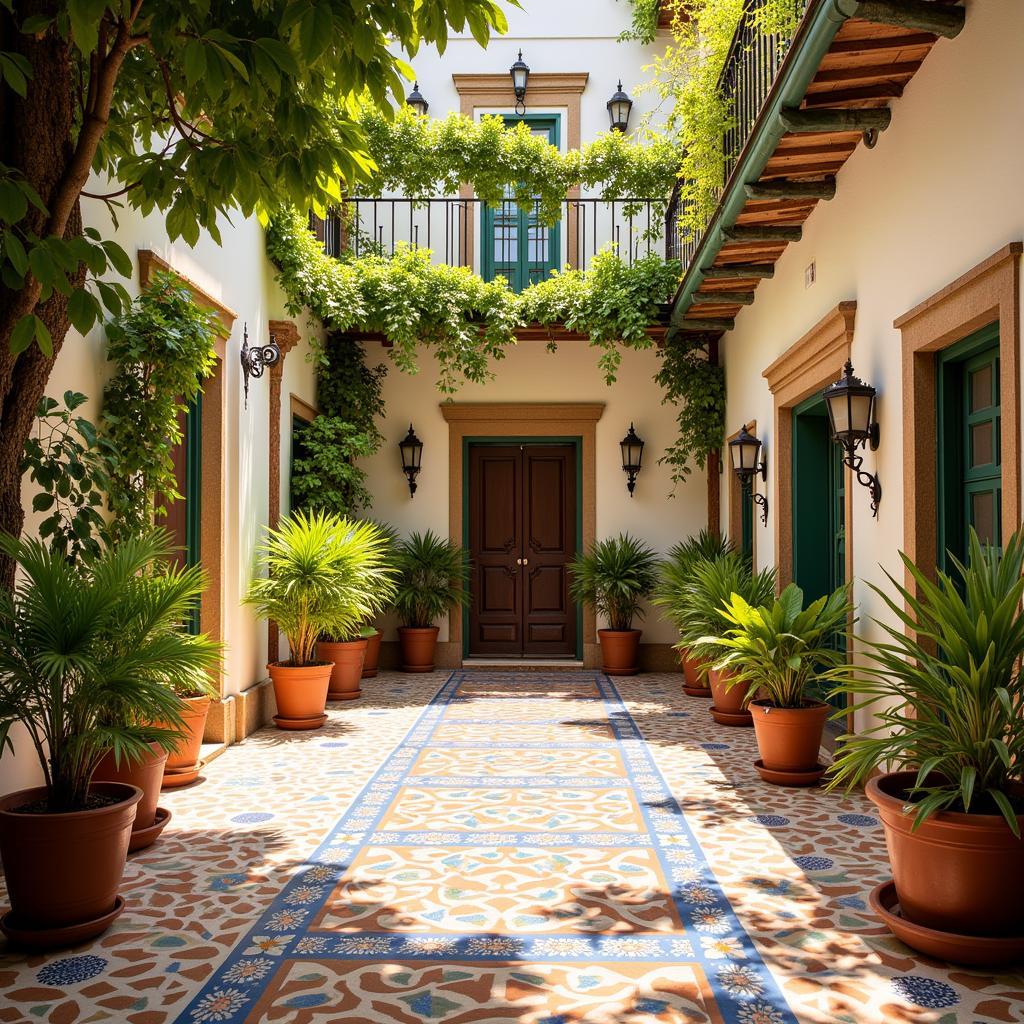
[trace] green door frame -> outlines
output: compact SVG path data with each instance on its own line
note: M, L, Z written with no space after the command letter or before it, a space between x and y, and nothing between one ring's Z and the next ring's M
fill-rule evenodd
M518 292L531 283L529 254L531 225L537 227L538 223L532 212L516 207L513 201L514 217L509 213L509 221L514 220L516 228L516 261L514 267L508 263L495 261L495 233L496 217L504 215L505 203L500 212L487 204L483 204L481 218L481 265L483 280L490 281L499 275L506 277L512 290ZM504 115L505 125L513 125L522 121L539 127L548 126L548 139L556 148L560 148L561 114ZM548 278L552 270L560 269L561 243L561 223L547 230L547 259L540 279Z
M184 434L185 456L185 563L190 568L200 565L201 555L200 539L201 529L202 433L202 391L189 406L185 415ZM190 634L197 635L200 631L200 604L198 599L190 609L185 628Z
M966 539L971 518L970 502L975 494L994 491L996 536L1001 538L1001 410L999 380L1000 369L999 324L994 322L937 354L936 436L937 440L937 555L940 568L947 572L953 568L950 555L963 560L966 554ZM971 373L990 364L994 366L991 384L992 404L972 412L968 384ZM972 428L990 423L992 451L995 461L974 467L969 466L972 441Z
M470 521L469 506L470 497L469 456L470 446L507 446L514 445L545 446L573 446L576 477L576 554L582 553L583 512L582 456L583 440L582 436L468 436L463 438L462 447L462 522L463 526L462 546L467 552L469 548ZM576 604L576 660L583 660L583 610L581 605ZM469 623L469 606L464 606L462 614L462 658L468 658L470 634Z

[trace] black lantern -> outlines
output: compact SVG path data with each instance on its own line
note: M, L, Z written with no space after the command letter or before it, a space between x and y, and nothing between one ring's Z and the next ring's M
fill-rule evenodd
M416 479L421 467L423 444L415 434L411 422L408 433L399 445L403 470L407 477L411 497L415 494L417 488Z
M414 112L421 116L425 116L429 108L429 104L421 94L418 88L418 80L414 85L413 91L407 96L406 105L412 108Z
M522 51L520 48L517 61L510 67L510 71L516 102L515 109L517 114L522 115L526 113L525 99L530 68L522 59Z
M744 491L752 498L753 502L761 507L761 520L763 525L767 525L768 509L767 497L757 493L753 489L755 475L760 474L763 481L767 481L767 463L761 456L762 441L749 432L744 424L736 437L729 441L729 447L733 470L738 478Z
M844 450L843 462L855 473L859 483L870 490L872 516L877 517L881 494L881 486L877 474L870 474L863 470L863 456L857 453L857 449L869 446L873 451L878 449L880 432L875 415L876 389L853 375L852 361L846 360L843 376L824 390L822 394L827 406L833 438Z
M611 129L622 133L626 132L633 101L622 89L622 83L620 78L616 91L606 105L609 113Z
M620 443L622 467L627 476L627 487L631 498L635 490L636 480L642 466L642 457L645 442L636 433L632 422L629 430Z
M244 402L246 409L250 377L257 379L262 377L265 367L277 365L281 357L280 349L276 342L274 335L270 335L270 345L249 347L246 323L243 330L243 338L240 356L243 376Z

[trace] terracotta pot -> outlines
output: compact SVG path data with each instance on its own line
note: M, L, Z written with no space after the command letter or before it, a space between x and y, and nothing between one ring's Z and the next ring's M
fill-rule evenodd
M412 627L400 627L398 630L401 647L402 671L420 673L433 671L439 627L416 628Z
M167 772L192 768L199 762L203 736L211 702L208 696L181 698L184 705L182 712L182 738L170 753L165 766ZM163 728L171 728L170 723L153 723Z
M688 649L681 649L679 653L680 661L684 676L685 682L688 687L695 688L701 687L706 688L701 672L702 664L701 660L691 655Z
M708 670L708 678L714 701L714 707L723 712L735 714L744 712L743 701L748 688L741 683L731 687L727 685L727 681L733 674L732 672L719 670L712 668Z
M620 631L608 629L598 629L602 655L602 669L606 674L616 676L636 675L638 671L638 655L639 641L642 634L642 630L632 630Z
M878 807L885 833L901 914L911 922L943 932L982 937L1020 935L1024 918L1024 839L1016 838L1000 815L969 814L945 811L933 815L912 833L913 815L904 813L905 795L916 779L916 771L890 773L869 780L865 794ZM1016 817L1024 835L1024 813ZM1023 785L1017 795L1024 795Z
M272 663L268 665L273 687L279 717L285 719L307 720L318 719L324 715L333 664L328 662L320 664L301 666Z
M828 704L818 701L809 701L802 708L779 708L765 700L754 700L749 705L753 718L754 731L764 767L774 772L809 772L817 770L820 746L825 724L831 710ZM740 686L734 689L742 694L744 688Z
M113 751L108 752L98 766L93 776L93 782L115 782L137 787L142 791L142 797L137 807L132 830L136 832L147 829L154 824L162 783L165 764L169 754L154 742L150 746L151 754L139 762L122 757L120 766L116 765Z
M367 639L367 646L364 659L362 675L363 678L375 677L378 673L379 661L383 634L378 628L372 636Z
M328 700L344 700L353 699L361 695L360 682L363 672L364 659L367 646L367 638L363 638L349 642L319 642L318 647L318 656L322 661L333 663L327 697Z
M23 790L0 797L0 851L12 913L20 927L36 930L59 929L100 918L114 910L132 832L132 825L143 793L136 787L110 781L91 785L90 793L113 797L118 801L108 806L67 813L23 814L12 809L47 797L45 787Z

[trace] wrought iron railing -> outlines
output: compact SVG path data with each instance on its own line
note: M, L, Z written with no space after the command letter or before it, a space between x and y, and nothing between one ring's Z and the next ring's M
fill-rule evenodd
M748 0L734 36L718 85L720 92L729 101L730 125L723 137L724 172L721 187L722 192L734 171L759 115L764 107L792 41L793 32L764 31L762 15L770 0ZM677 257L683 261L684 269L688 268L703 238L706 225L679 238L676 248ZM673 195L667 215L667 232L678 237L682 205L686 202L678 188ZM793 26L797 25L811 0L791 0L794 6Z
M534 211L521 211L513 199L491 209L478 198L351 198L323 222L311 216L311 226L329 255L339 256L345 251L357 256L373 253L391 257L400 245L431 250L434 260L450 266L469 266L500 273L504 265L514 261L514 252L525 252L531 280L547 274L548 267L568 265L585 271L599 250L613 242L623 260L631 265L638 258L653 254L666 256L665 200L629 199L569 198L563 201L562 215L556 227L545 226Z

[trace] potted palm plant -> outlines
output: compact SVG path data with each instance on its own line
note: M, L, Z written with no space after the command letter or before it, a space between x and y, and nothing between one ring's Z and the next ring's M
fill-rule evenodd
M885 640L864 642L868 663L848 666L834 692L854 698L853 712L870 709L876 723L856 734L842 737L830 786L867 784L867 796L877 805L884 828L894 880L874 889L871 905L893 931L910 946L945 960L990 966L1024 959L1024 837L1024 681L1020 670L1024 653L1024 578L1024 531L1018 530L1002 549L982 546L972 530L966 565L954 560L952 574L938 572L934 583L906 555L901 555L908 577L906 587L889 576L895 597L877 590L892 614L892 623L878 622Z
M374 622L368 622L365 630L367 643L363 664L362 678L373 678L378 674L383 632ZM391 570L392 585L397 572L396 559L397 532L391 525L384 523L377 523L385 538L384 564ZM393 605L394 593L379 611L387 612Z
M620 535L593 543L587 552L576 556L569 564L570 579L569 592L574 600L588 604L607 621L608 626L598 630L602 654L603 671L610 675L632 675L638 672L639 643L642 631L633 627L634 620L643 617L642 601L651 594L656 584L658 564L656 555L647 545L627 534Z
M690 601L693 565L699 561L723 557L734 549L732 543L719 533L704 529L696 536L673 546L659 569L659 576L653 592L652 603L662 608L664 617L674 626L681 636L686 630ZM691 696L706 698L711 696L706 672L700 662L685 645L679 645L678 649L684 676L684 692Z
M163 720L176 728L181 718L181 704L168 683L211 669L218 659L218 648L204 637L189 636L179 627L202 584L197 570L171 570L163 560L170 554L165 534L153 533L82 555L76 566L38 541L0 536L0 548L20 566L14 593L0 591L0 745L8 745L10 728L17 722L26 728L37 754L44 784L0 797L0 851L11 907L0 926L11 941L34 948L53 948L86 940L103 932L124 908L118 890L142 791L131 784L93 781L96 768L109 749L119 759L146 759L154 742L167 750L178 736L174 729L144 724Z
M395 594L394 572L387 559L391 544L390 537L378 526L370 522L346 523L348 531L346 547L350 561L349 570L354 585L362 591L370 616L381 611ZM322 637L318 645L319 659L333 663L328 691L328 700L350 700L358 698L362 692L360 687L369 640L380 632L367 625L365 619L344 632L332 632Z
M202 768L201 748L212 699L218 692L206 675L196 675L172 681L172 689L181 701L180 714L179 736L166 758L162 775L162 788L176 788L188 785L197 779Z
M714 702L709 711L718 724L743 727L752 725L751 713L745 708L742 692L728 687L729 670L714 667L713 663L719 652L708 640L723 635L726 625L722 612L735 593L754 605L761 605L770 601L775 592L776 576L772 567L753 574L749 561L738 552L731 551L719 557L695 562L691 568L691 580L686 598L687 610L680 646L686 647L701 664L706 674Z
M255 607L259 617L274 620L289 642L289 659L268 664L279 714L273 718L280 729L319 729L326 719L325 708L333 663L318 658L317 645L322 636L352 636L373 612L376 598L360 568L367 554L370 524L354 524L336 515L323 512L295 512L271 532L259 551L258 562L268 575L254 577L244 600Z
M758 607L734 592L721 614L728 626L723 636L706 638L705 642L722 655L714 668L729 672L728 687L741 691L745 705L750 709L761 759L754 764L763 779L776 784L798 786L817 784L826 768L817 761L830 705L807 694L811 684L829 680L833 671L846 660L840 641L852 610L845 585L805 607L803 591L792 582L775 599Z
M453 609L469 603L468 562L462 549L450 540L443 539L429 530L422 534L417 532L395 545L395 562L398 573L397 589L394 606L403 624L398 630L401 647L403 672L428 672L433 670L439 626L434 625L436 620Z

